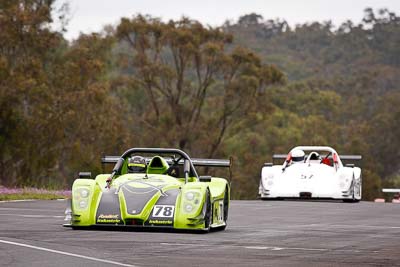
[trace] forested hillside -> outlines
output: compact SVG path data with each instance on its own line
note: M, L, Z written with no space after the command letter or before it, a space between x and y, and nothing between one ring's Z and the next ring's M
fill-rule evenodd
M370 196L370 192L378 193L377 188L383 184L389 186L399 186L400 154L398 147L400 140L400 107L400 33L400 17L386 9L375 11L366 7L363 22L357 25L349 21L341 25L334 25L330 22L317 22L291 27L283 20L264 20L262 16L254 13L242 16L235 22L225 22L224 30L233 34L236 43L254 50L265 61L275 65L287 75L288 85L277 89L278 96L270 95L273 105L288 116L293 116L307 121L317 115L325 122L315 122L311 129L306 129L304 122L301 131L304 135L299 143L330 144L343 153L361 153L363 157L365 196ZM312 141L319 136L321 141Z
M175 147L183 149L194 157L234 158L232 193L233 198L255 198L262 164L271 160L272 153L285 153L295 145L332 145L339 153L362 154L364 199L371 199L381 195L381 186L400 186L400 153L398 149L400 132L400 18L389 10L376 11L366 8L364 23L355 26L350 22L337 26L327 22L319 22L291 27L283 20L267 20L256 14L245 15L218 28L211 28L189 18L167 22L150 16L138 15L121 19L119 25L106 27L103 32L83 35L69 43L63 36L64 30L52 27L55 14L65 23L68 16L64 8L56 12L53 1L30 0L26 1L0 1L0 185L63 188L71 185L78 171L87 170L97 174L101 171L100 158L104 154L117 155L130 147Z

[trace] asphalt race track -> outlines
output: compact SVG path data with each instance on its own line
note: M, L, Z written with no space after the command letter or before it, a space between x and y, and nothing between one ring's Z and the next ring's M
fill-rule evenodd
M229 224L225 231L213 232L207 234L142 231L73 230L62 226L67 201L0 202L0 266L198 266L400 266L400 204L363 202L358 203L284 201L259 201L232 201L229 216Z

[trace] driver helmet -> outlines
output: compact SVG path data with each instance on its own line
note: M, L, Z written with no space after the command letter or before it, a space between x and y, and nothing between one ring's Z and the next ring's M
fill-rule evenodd
M305 154L303 150L297 149L293 151L292 152L292 161L293 163L297 163L304 162Z
M134 156L130 158L128 162L128 172L131 173L145 173L147 167L145 158L141 156Z

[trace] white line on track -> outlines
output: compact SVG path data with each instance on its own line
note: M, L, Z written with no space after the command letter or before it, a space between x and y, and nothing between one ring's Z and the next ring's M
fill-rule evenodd
M282 250L294 250L311 251L328 251L328 249L322 249L312 248L308 248L290 247L273 247L255 246L247 246L244 248L248 249L265 250L279 251Z
M25 199L23 200L8 200L0 201L0 203L17 202L28 202L37 201L33 199Z
M20 214L8 214L0 213L0 215L7 216L25 217L30 218L63 218L66 216L60 216L62 215L57 216L53 215L42 215L38 214L34 215Z
M4 208L0 207L0 210L18 210L16 211L23 210L35 211L49 211L52 209L39 209L23 208ZM56 210L55 208L53 211L59 211L59 209Z
M356 225L336 224L287 224L289 225L285 225L277 226L280 228L271 228L268 230L275 231L283 231L283 229L291 229L296 230L296 228L310 228L310 230L317 229L330 230L338 228L356 230L361 230L362 228L371 229L400 229L400 226L377 225ZM250 229L255 227L251 225L249 226L245 225L247 226L229 226L229 229Z
M351 228L369 228L386 229L400 229L400 226L394 226L378 225L380 226L374 225L352 225L338 224L334 224L330 225L328 224L327 226L331 227L335 227L344 228L342 227Z
M72 253L65 252L57 250L49 249L41 247L20 243L3 240L0 239L0 243L1 243L18 246L25 247L38 250L54 253L68 256L80 258L99 262L107 263L120 266L135 267L137 267L134 265L126 264L118 262L107 260L91 257L86 256Z
M327 224L321 223L319 224L303 224L305 225L299 224L288 225L285 227L292 228L320 228L318 229L323 228L329 229L334 228L349 228L352 230L359 230L363 228L367 228L368 229L372 228L379 229L400 229L400 226L377 225L361 225L357 224L357 225L337 224Z
M220 247L228 248L226 247L233 248L237 248L241 249L242 248L260 250L269 250L274 251L287 250L291 250L312 251L329 251L329 249L323 248L311 248L291 247L277 247L257 246L250 246L230 245L223 245ZM209 246L215 248L219 246L217 245L203 245L199 244L171 243L166 243L159 243L162 245L186 246L188 247L192 246L201 247Z

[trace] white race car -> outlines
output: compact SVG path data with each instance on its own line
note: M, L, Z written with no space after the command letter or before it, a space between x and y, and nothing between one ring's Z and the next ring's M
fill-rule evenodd
M265 163L261 172L261 178L259 188L259 194L262 199L283 199L287 198L326 199L335 199L342 200L346 202L357 202L361 200L362 182L361 169L353 164L349 164L343 165L342 160L361 160L361 155L343 155L339 157L338 153L331 147L323 146L299 146L292 149L288 155L273 155L273 159L286 159L282 165L274 165L271 163Z

